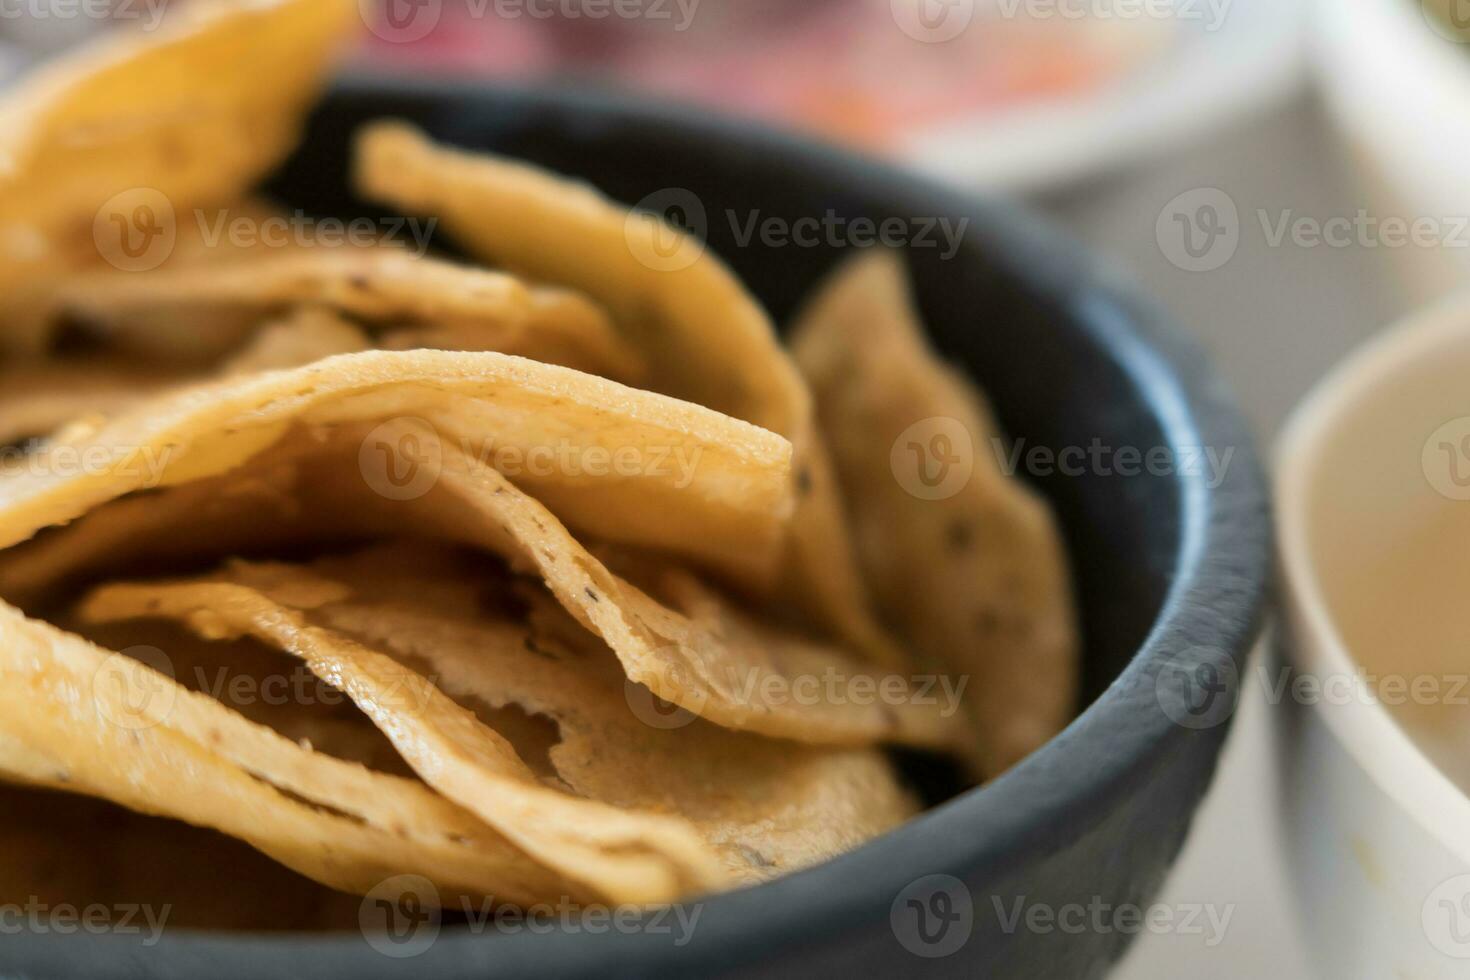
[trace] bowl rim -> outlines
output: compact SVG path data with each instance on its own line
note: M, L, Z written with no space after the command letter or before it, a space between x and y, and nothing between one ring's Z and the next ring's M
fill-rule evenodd
M1353 675L1360 667L1335 622L1317 572L1305 519L1323 467L1323 452L1347 413L1373 403L1385 387L1411 376L1449 340L1464 341L1470 334L1470 292L1461 292L1409 316L1356 350L1321 381L1292 415L1276 446L1276 506L1283 598L1292 632L1284 651L1296 667L1319 677ZM1384 705L1370 699L1349 699L1329 706L1319 703L1306 706L1385 794L1460 859L1470 864L1470 797L1442 772Z
M572 109L646 126L674 128L717 144L734 141L882 196L921 194L944 213L973 216L972 228L1028 287L1066 307L1070 322L1108 354L1131 381L1169 448L1232 447L1236 453L1217 482L1204 472L1176 466L1172 478L1179 496L1178 547L1166 596L1147 635L1118 677L1057 736L1005 774L932 809L852 852L760 886L697 899L706 908L698 941L679 949L638 936L560 934L555 944L524 932L481 943L478 936L446 930L414 967L423 976L513 976L520 972L608 975L620 956L636 956L640 970L724 971L776 949L811 949L864 925L888 930L890 904L903 888L932 871L963 877L1002 876L1052 841L1076 839L1078 812L1103 813L1148 790L1151 775L1174 759L1183 740L1210 738L1208 781L1231 717L1210 731L1188 730L1162 709L1161 672L1185 655L1212 662L1237 696L1244 662L1262 629L1271 581L1271 516L1253 436L1200 346L1108 263L1017 204L983 197L794 133L680 104L583 87L486 85L483 81L346 73L325 94L364 97L380 92L437 99L511 102L520 108ZM390 976L395 962L373 951L358 933L292 935L226 934L180 930L164 936L154 951L170 948L185 971L246 958L266 969L352 971L359 977ZM115 942L119 936L89 936L75 946ZM1095 751L1105 732L1110 751Z

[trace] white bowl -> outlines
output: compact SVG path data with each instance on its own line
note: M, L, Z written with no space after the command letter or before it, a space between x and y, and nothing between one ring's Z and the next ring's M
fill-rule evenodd
M1283 806L1293 870L1314 952L1329 977L1463 978L1470 975L1470 683L1470 296L1459 296L1379 338L1338 369L1298 411L1277 448L1277 512L1285 607L1284 654L1292 669L1324 687L1278 692L1285 770Z
M1322 91L1356 161L1375 210L1383 217L1434 218L1452 225L1470 213L1470 184L1465 179L1465 161L1470 154L1470 126L1466 126L1470 100L1470 45L1454 42L1432 24L1421 0L1318 0L1314 17L1315 63ZM1464 283L1470 271L1470 249L1460 234L1457 247L1404 250L1402 267L1410 288L1419 296L1438 296Z

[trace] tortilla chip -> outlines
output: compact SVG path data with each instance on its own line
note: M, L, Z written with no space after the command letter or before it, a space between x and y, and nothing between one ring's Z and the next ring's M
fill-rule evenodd
M515 567L538 574L567 611L614 649L628 678L647 687L654 695L725 727L818 744L866 745L885 740L935 748L948 748L957 734L956 725L943 714L943 705L917 696L906 677L879 675L843 650L760 624L685 572L665 568L661 584L672 601L667 606L617 576L575 540L553 513L490 467L476 461L451 444L435 453L440 458L439 497L423 501L445 536L487 547L510 559ZM839 694L855 689L874 691L886 683L889 697L801 696L819 683L836 685ZM399 423L400 430L384 432L386 444L404 445L412 423Z
M95 220L108 235L113 214L100 214L109 204L125 235L132 220L155 242L151 227L167 230L191 208L233 201L287 154L296 141L302 113L319 88L333 48L360 22L352 0L260 0L188 4L155 32L115 33L59 57L6 92L0 103L0 296L7 296L39 275L70 267L79 253L96 253L103 242L92 242Z
M76 419L88 416L110 416L136 404L150 393L177 380L177 376L167 372L141 370L109 361L39 361L19 360L7 364L0 372L0 445L11 445L47 436Z
M789 445L780 437L705 409L573 371L500 354L416 351L345 354L304 367L197 386L111 422L84 444L43 448L34 466L0 479L0 548L25 540L42 528L74 519L99 504L137 489L189 482L232 469L282 439L292 427L410 417L424 419L474 452L488 455L575 526L605 538L684 554L738 577L758 582L773 569L790 511ZM411 458L406 469L385 471L388 449L380 439L363 447L359 470L380 494L399 494L401 476L433 486L436 460ZM564 449L565 464L555 456L537 465L538 446ZM637 465L616 465L630 456Z
M410 212L432 216L476 257L580 290L607 308L650 365L651 386L785 435L794 445L793 471L799 495L782 590L872 660L892 666L903 662L900 651L870 617L825 449L815 429L810 394L776 337L768 316L725 265L696 241L654 216L627 211L590 188L517 162L435 146L407 125L389 123L369 127L359 138L356 180L363 194Z
M1045 742L1068 722L1077 696L1079 640L1064 547L1047 505L1022 484L1005 476L990 448L998 431L978 391L929 351L909 296L901 259L883 251L861 257L839 271L815 299L794 335L794 351L816 394L820 413L850 505L864 572L884 614L918 652L952 672L971 676L970 705L978 732L980 766L987 775L997 775ZM944 499L922 499L904 487L890 452L908 427L930 419L951 420L969 433L974 470L965 483Z
M127 347L130 339L154 334L207 333L220 329L226 342L238 342L239 325L304 304L325 307L377 326L384 337L375 345L397 350L418 347L507 352L623 380L635 380L642 372L640 359L617 334L605 313L585 298L571 291L526 285L513 276L416 256L394 248L339 248L307 250L230 262L217 262L156 273L99 276L62 287L55 300L60 315L79 320Z
M372 343L363 331L332 310L313 305L296 309L280 318L265 324L247 345L225 362L219 373L225 377L245 375L302 366L336 355L363 351L372 348Z
M112 653L0 603L0 618L7 640L0 653L0 773L37 785L106 798L142 813L169 816L236 836L300 873L333 887L362 895L389 875L413 871L441 884L450 895L534 898L566 885L471 816L415 782L378 773L305 749L131 658Z
M107 908L110 926L134 928L146 938L173 929L245 930L356 930L361 899L330 890L297 874L238 841L208 830L136 813L103 801L47 790L0 785L0 891L0 904ZM222 888L217 877L200 870L229 868L229 887Z
M664 900L704 888L757 881L830 857L899 822L914 809L880 755L871 751L801 749L693 721L676 731L648 725L630 710L619 665L589 636L544 602L528 624L497 612L510 602L487 607L486 588L506 599L504 583L476 575L471 565L418 549L386 550L302 567L235 564L224 574L196 582L109 586L93 594L82 610L90 618L173 615L214 639L247 631L301 655L322 678L334 678L380 725L424 778L551 865L623 901ZM384 710L378 702L404 685L417 692L423 679L393 657L419 664L451 693L498 711L513 706L554 721L559 738L551 747L520 748L528 756L546 755L540 777L514 747L442 694L418 712ZM660 888L637 885L627 864L657 855L670 865Z
M614 574L575 539L551 512L492 468L411 421L377 426L369 438L392 454L409 445L436 460L436 484L421 496L393 501L373 491L356 467L362 436L357 429L287 439L243 468L141 498L118 500L66 527L0 556L0 593L30 608L44 609L46 598L100 574L121 575L132 569L186 565L221 554L259 553L273 546L368 539L407 533L486 549L509 560L519 570L541 577L570 612L614 649L628 676L659 697L722 726L815 744L866 745L886 741L939 749L951 747L964 729L949 700L926 682L880 672L841 649L756 620L730 600L666 561L615 556L655 597Z
M341 469L354 467L356 452L341 446L333 458L303 457L303 440L313 452L321 448L318 438L289 438L248 463L221 475L113 500L95 508L68 525L45 529L33 539L0 552L0 596L34 615L49 619L67 595L83 584L145 571L154 573L216 560L222 555L255 555L315 544L357 541L373 527L359 505L363 482L359 476L357 495L336 493L338 485L351 489L352 481L342 479ZM323 498L331 495L332 506L312 507L303 488L319 484Z
M64 294L73 289L101 289L106 282L174 274L195 274L210 266L273 257L280 259L305 251L305 246L288 236L283 242L262 232L278 225L284 229L294 218L263 199L248 198L197 210L176 223L176 233L156 269L140 270L112 263L90 236L72 255L60 256L52 274L35 274L0 303L1 342L30 356L91 356L134 360L139 368L200 369L210 367L244 342L260 320L253 311L215 310L206 330L193 320L152 319L140 329L123 329L109 320L94 324L64 308Z
M238 196L283 156L295 142L302 113L320 89L331 53L355 27L356 7L339 0L260 0L190 4L152 32L114 32L52 61L8 91L0 109L5 137L0 195L7 203L6 219L46 228L56 223L40 219L94 208L117 191L167 180L171 186L158 188L180 203L218 203Z
M126 358L96 358L16 359L0 371L0 445L17 448L0 459L0 468L21 463L19 444L51 437L52 441L73 442L87 438L112 418L190 380L185 373L146 367ZM228 376L303 365L335 354L368 349L372 345L360 330L328 311L307 308L265 326L249 344L225 363L221 373Z

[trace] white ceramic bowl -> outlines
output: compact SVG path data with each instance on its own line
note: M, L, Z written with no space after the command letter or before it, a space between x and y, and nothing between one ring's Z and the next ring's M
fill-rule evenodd
M1317 0L1313 19L1314 59L1322 91L1364 181L1374 210L1385 216L1437 218L1452 223L1470 213L1470 184L1464 177L1470 145L1470 44L1456 43L1426 13L1423 0ZM1470 249L1458 234L1458 247L1404 250L1402 268L1409 287L1417 296L1438 296L1464 283L1470 274Z
M1277 511L1285 606L1283 655L1307 686L1276 693L1284 758L1283 803L1290 855L1312 947L1327 976L1432 980L1470 977L1470 694L1470 296L1461 295L1384 335L1340 367L1298 411L1277 449Z

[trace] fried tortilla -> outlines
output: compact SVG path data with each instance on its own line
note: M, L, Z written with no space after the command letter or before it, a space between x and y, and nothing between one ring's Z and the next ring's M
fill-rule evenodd
M991 447L998 430L979 392L928 348L909 296L903 264L894 253L880 252L861 256L839 271L808 308L792 338L796 357L816 393L820 417L847 497L864 572L880 608L909 644L935 668L970 677L969 704L978 735L978 766L988 776L998 775L1056 734L1072 715L1078 686L1078 634L1066 557L1056 523L1042 499L1002 471ZM949 420L969 434L972 474L951 494L935 500L918 495L898 467L920 462L900 447L897 461L892 447L911 426L933 419Z

